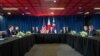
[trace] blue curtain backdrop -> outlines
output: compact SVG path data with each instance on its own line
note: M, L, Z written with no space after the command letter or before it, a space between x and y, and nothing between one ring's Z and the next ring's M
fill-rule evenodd
M91 21L90 19L90 24L94 26L95 29L100 29L100 15L93 15Z
M44 18L46 25L49 17L48 16L44 17L40 17L30 16L3 16L3 19L0 19L0 30L7 30L8 26L8 25L19 26L21 30L22 31L26 31L31 30L32 27L39 27L39 29L41 29L43 22L43 20ZM56 16L54 17L56 22L57 29L58 33L59 31L63 26L67 27L71 27L70 28L77 31L78 32L83 30L83 25L85 24L85 20L84 20L83 16ZM92 17L90 21L90 24L93 24L96 29L100 29L100 15L96 15L92 16ZM51 23L52 24L53 17L52 16L50 17Z

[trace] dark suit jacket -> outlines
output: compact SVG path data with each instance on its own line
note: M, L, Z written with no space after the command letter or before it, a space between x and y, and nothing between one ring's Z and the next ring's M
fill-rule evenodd
M17 32L20 32L20 30L15 30L14 33L15 35L19 33Z
M95 30L91 31L90 35L95 36L96 34L96 30L94 29Z
M14 34L13 30L11 33L10 30L7 30L7 36L10 37L12 36L10 35L14 35Z
M32 33L36 33L35 29L34 31L32 30L31 30Z

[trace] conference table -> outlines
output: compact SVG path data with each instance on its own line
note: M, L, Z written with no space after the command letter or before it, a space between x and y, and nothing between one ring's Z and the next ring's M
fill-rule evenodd
M28 36L21 38L15 37L11 37L7 38L4 40L0 41L0 56L24 56L24 54L30 50L30 48L34 45L35 41L34 40L34 36Z
M100 38L98 37L83 37L75 35L63 34L33 34L29 36L25 36L21 38L15 37L9 37L4 39L6 40L0 40L0 56L24 56L24 54L30 50L34 45L35 44L50 44L55 43L64 44L68 44L69 45L84 56L100 56Z

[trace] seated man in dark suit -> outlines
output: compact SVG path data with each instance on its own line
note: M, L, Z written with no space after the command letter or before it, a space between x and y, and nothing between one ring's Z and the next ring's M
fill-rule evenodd
M67 27L65 27L65 33L68 33L69 32L69 28Z
M17 32L20 32L18 25L17 27L16 25L15 29L14 33L15 31L15 35L19 33Z
M62 30L62 31L65 35L66 32L66 29L67 28L63 27Z
M85 25L84 27L84 31L88 33L89 35L88 26Z
M68 33L68 29L69 31L68 27L64 27L63 26L62 31L64 34Z
M93 26L94 25L90 25L89 28L89 35L92 36L96 36L96 31Z
M10 25L8 28L7 32L7 36L10 37L13 35L14 35L14 26Z
M63 30L61 28L59 31L59 34L62 34L63 32Z
M33 34L36 33L35 28L36 27L34 27L33 26L31 31Z
M54 34L54 31L52 25L51 28L49 32L50 34Z
M40 33L40 31L38 27L36 27L36 29L35 33Z

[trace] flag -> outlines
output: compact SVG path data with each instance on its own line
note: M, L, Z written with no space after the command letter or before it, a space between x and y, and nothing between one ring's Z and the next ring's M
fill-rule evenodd
M54 33L57 33L56 28L55 20L53 16L53 24L52 25Z
M50 19L50 18L48 18L47 30L47 32L48 34L51 28Z
M42 30L41 28L40 33L47 33L46 28L45 21L43 20Z

